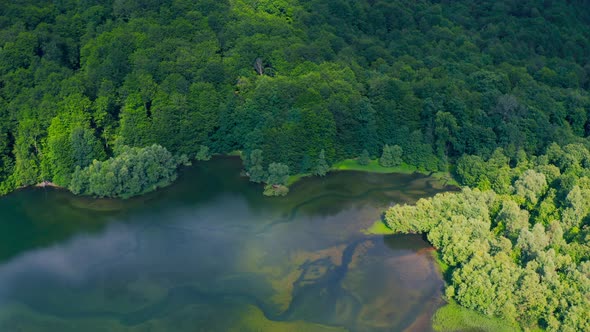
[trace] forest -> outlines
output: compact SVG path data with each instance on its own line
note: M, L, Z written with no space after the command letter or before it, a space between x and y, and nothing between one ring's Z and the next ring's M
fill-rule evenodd
M439 250L448 284L445 291L447 299L490 316L502 317L526 329L542 328L551 331L590 331L590 203L590 151L581 144L569 144L562 148L553 142L544 155L528 158L523 154L514 162L498 148L489 159L468 155L461 157L457 163L457 172L462 182L470 186L457 193L451 192L420 200L414 205L396 205L387 210L384 220L393 231L404 233L426 233L429 242Z
M541 155L551 142L587 144L590 77L590 11L583 1L506 1L260 0L145 1L131 0L95 1L24 1L0 3L0 193L47 180L69 188L75 170L116 156L125 147L142 148L158 144L174 155L194 159L203 146L216 155L240 150L245 157L260 149L263 182L268 181L268 166L274 162L292 174L315 173L320 154L328 165L347 158L380 157L387 146L400 146L404 162L428 171L447 170L464 154L488 158L500 146L511 160L521 153Z
M425 234L439 250L447 267L447 298L476 311L517 322L523 327L562 331L590 330L589 313L590 155L590 8L585 0L507 0L495 1L397 0L106 0L22 0L0 2L0 194L48 180L77 194L125 198L150 191L175 181L177 167L193 160L208 160L211 154L241 153L246 173L252 181L266 183L265 192L270 195L284 195L289 174L325 175L333 163L356 157L361 164L378 158L382 166L411 165L425 171L450 171L465 188L461 193L446 193L410 206L393 206L384 217L393 231Z

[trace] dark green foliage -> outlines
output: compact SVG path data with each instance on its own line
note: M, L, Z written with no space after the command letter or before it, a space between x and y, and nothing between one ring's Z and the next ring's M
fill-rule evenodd
M289 174L289 168L287 165L279 163L271 163L268 167L268 176L265 182L270 185L286 185L288 180Z
M292 171L315 173L316 158L323 149L327 161L358 157L366 150L370 156L379 156L384 145L401 147L403 161L427 171L445 170L465 154L478 156L486 162L498 147L511 159L522 151L539 155L550 141L559 143L552 156L561 172L576 170L568 153L584 164L588 158L565 146L583 142L588 134L590 33L588 6L580 2L530 0L525 2L469 1L326 1L255 2L239 0L215 2L165 1L142 4L136 1L86 2L38 2L27 0L0 4L3 19L0 25L0 189L1 193L47 179L66 186L76 166L85 166L94 159L105 160L123 145L138 147L160 144L175 155L197 156L202 145L217 153L261 149L266 157L289 166ZM477 186L507 193L511 179L501 170L496 174L476 179ZM256 166L257 182L267 177Z
M391 223L400 231L427 232L456 270L449 293L462 304L478 311L516 319L528 326L538 324L550 330L589 330L583 294L588 292L588 218L590 195L589 111L590 107L590 7L583 1L460 1L318 0L281 2L257 1L41 1L0 1L0 182L0 194L46 180L92 195L123 197L151 190L175 178L176 160L168 154L207 157L204 145L214 153L245 151L244 166L253 182L267 182L268 194L282 194L289 170L325 174L327 162L357 157L362 165L381 153L380 164L394 166L404 162L427 171L454 169L461 183L485 192L464 193L463 203L434 200L455 207L456 214L426 218L417 210L397 208L409 216ZM265 165L262 156L277 163ZM435 205L431 211L445 210ZM489 287L502 283L507 287Z
M100 197L110 197L127 198L148 192L167 185L174 181L177 175L176 170L178 162L166 149L158 145L154 145L144 148L133 148L124 146L118 155L105 161L99 161L95 160L92 164L85 168L76 167L68 188L76 194L90 195Z
M244 164L248 171L250 181L257 183L263 182L266 180L267 174L264 169L263 164L263 151L258 149L252 151L249 155L246 153L247 158L244 159Z
M380 165L386 167L390 167L399 166L402 162L402 156L403 152L401 147L397 145L391 146L386 144L383 148L382 154L379 160Z
M78 166L83 168L91 164L92 160L99 160L104 158L104 151L102 146L90 129L85 129L77 127L72 130L71 137L71 142L72 154L74 162L74 166Z
M370 157L368 152L365 148L365 150L363 150L361 154L358 158L358 160L357 160L360 165L368 165L370 162Z
M253 165L249 170L249 175L250 181L258 183L265 181L266 176L267 174L264 169L262 165Z

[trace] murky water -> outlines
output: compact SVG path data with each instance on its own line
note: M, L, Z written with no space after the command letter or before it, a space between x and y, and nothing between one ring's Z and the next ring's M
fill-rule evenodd
M442 190L435 180L417 175L387 175L341 172L322 178L306 179L295 186L286 198L265 198L260 187L239 176L240 164L236 159L223 158L186 168L175 185L152 194L126 201L80 198L63 191L48 189L26 189L0 199L0 331L380 331L429 331L432 314L441 301L442 280L433 263L429 246L418 236L366 236L361 230L371 225L388 204L414 201Z

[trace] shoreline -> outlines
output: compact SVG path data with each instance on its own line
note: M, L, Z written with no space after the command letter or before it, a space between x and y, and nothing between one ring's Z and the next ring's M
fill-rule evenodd
M346 171L353 171L369 173L388 174L419 174L439 180L443 186L459 186L458 182L453 178L450 172L432 171L427 171L411 165L404 163L398 166L390 167L381 166L378 159L372 159L368 165L359 165L356 159L344 159L332 165L327 173ZM13 190L20 190L28 188L48 188L63 189L72 192L67 188L50 181L46 180L39 183L16 188ZM292 186L298 183L305 178L316 176L310 173L297 173L299 174L290 175L287 182L287 188L291 189ZM241 151L235 151L225 154L217 154L212 156L219 157L240 158ZM9 191L0 196L9 195L11 191ZM142 194L136 196L142 196ZM74 194L72 195L79 196Z
M345 159L332 165L328 172L351 171L357 171L371 173L391 174L395 173L400 174L412 174L416 173L440 180L444 186L453 186L460 187L460 185L452 176L450 172L434 171L428 171L420 169L417 167L404 163L398 166L390 167L385 167L380 165L378 159L371 160L368 165L359 165L356 159ZM290 187L306 177L316 176L310 173L304 173L302 174L298 174L290 175L287 183L287 187Z
M40 188L46 188L46 187L62 189L66 189L67 188L58 185L50 181L43 181L41 182L31 186L33 187ZM21 188L25 188L27 187L23 187Z
M466 330L485 326L487 331L523 331L520 327L509 322L506 322L500 318L486 316L480 313L462 306L454 301L449 301L445 296L443 290L442 303L434 312L432 319L432 327L434 331L439 332L445 331ZM449 266L442 261L441 256L441 251L428 242L432 247L420 249L431 256L433 265L440 275L445 287L450 284ZM379 236L388 236L402 233L395 233L387 226L383 220L376 220L371 226L360 231L366 235ZM425 235L420 233L413 233L416 235Z

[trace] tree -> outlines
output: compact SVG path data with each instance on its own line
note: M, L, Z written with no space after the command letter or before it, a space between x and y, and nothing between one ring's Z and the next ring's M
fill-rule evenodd
M68 123L63 116L56 116L52 121L48 131L48 136L45 151L46 157L42 161L43 179L51 180L57 184L66 187L69 183L71 175L75 165L74 160L70 130Z
M538 223L533 226L532 231L527 228L522 229L518 238L517 243L517 248L521 249L523 254L524 258L529 259L533 259L543 251L550 243L550 239L545 232L545 229L543 225Z
M517 203L511 200L507 200L502 202L502 207L496 218L496 222L502 225L504 229L506 237L511 239L516 240L520 233L522 229L525 229L529 227L529 212L525 210L521 210Z
M365 149L364 149L358 159L358 163L361 165L365 166L369 164L370 162L370 157L368 151Z
M390 146L386 144L383 148L382 156L379 160L380 165L386 167L392 167L399 166L402 162L402 156L403 152L401 147L397 145Z
M91 164L92 160L103 160L106 156L103 147L101 143L90 129L79 127L75 127L72 131L70 139L71 141L72 154L74 162L74 165L83 168Z
M263 159L262 150L258 149L252 151L247 159L248 166L248 170L250 181L257 183L263 182L266 179L267 175L263 167Z
M446 157L452 150L455 144L455 137L458 130L458 126L457 122L455 118L451 113L445 112L437 112L435 119L435 123L436 151L440 157Z
M201 145L199 150L196 156L196 160L202 161L206 161L211 159L211 155L209 151L209 147L205 146L206 145Z
M320 152L318 159L314 168L313 173L315 175L321 176L325 176L329 170L329 166L326 161L325 156L325 151L323 148Z
M179 160L173 157L171 153L159 145L153 145L145 148L131 148L123 145L119 156L103 161L94 160L88 167L82 169L80 166L76 166L68 187L73 193L103 197L127 198L148 192L167 185L176 179L176 171Z
M537 204L538 200L542 194L544 194L547 189L547 184L546 179L544 175L533 170L528 170L524 172L514 184L514 193L519 196L525 199L528 204L529 210L533 206Z
M288 180L289 174L289 168L287 165L280 163L271 163L268 168L268 176L265 182L270 185L286 185Z

